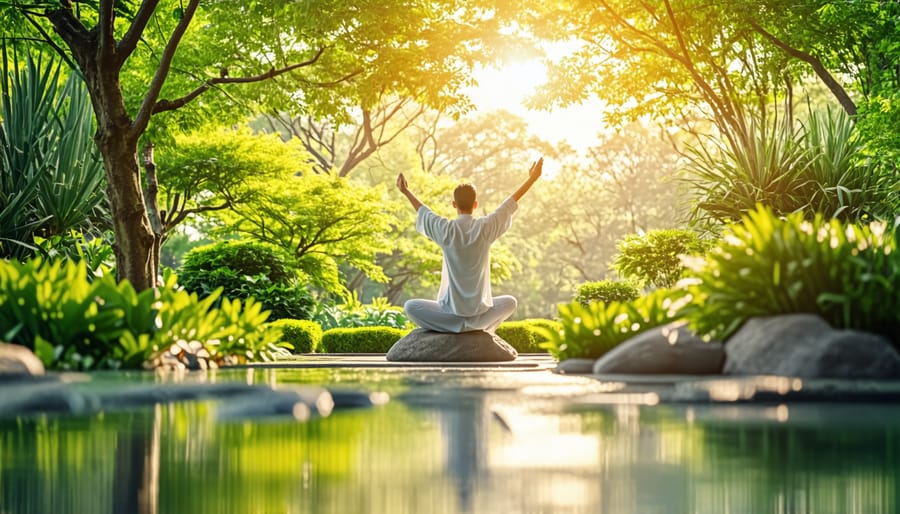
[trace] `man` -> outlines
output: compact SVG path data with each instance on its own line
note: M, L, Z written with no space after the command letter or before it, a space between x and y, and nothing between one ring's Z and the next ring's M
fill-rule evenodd
M520 187L493 212L485 217L475 218L471 215L478 206L474 185L462 184L455 189L453 205L459 215L453 220L439 216L422 204L410 190L403 174L397 177L397 187L406 196L417 213L416 230L438 244L443 252L441 283L436 301L417 299L408 300L403 307L407 316L421 328L441 332L459 333L469 331L482 330L493 333L500 324L514 313L517 303L515 298L509 295L492 297L490 278L490 245L510 228L512 215L516 210L520 199L540 177L542 172L543 157L532 164L528 177Z

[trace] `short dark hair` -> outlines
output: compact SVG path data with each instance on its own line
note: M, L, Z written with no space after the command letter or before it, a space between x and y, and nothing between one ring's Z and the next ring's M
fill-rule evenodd
M466 212L471 212L473 209L477 194L474 185L467 182L456 187L453 194L457 209Z

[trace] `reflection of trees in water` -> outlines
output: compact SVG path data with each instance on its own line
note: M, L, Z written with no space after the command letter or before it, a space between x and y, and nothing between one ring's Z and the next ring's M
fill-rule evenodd
M895 415L883 413L867 422L854 423L854 408L832 408L830 416L824 417L812 426L789 423L753 423L701 422L706 450L702 474L716 479L723 504L740 499L745 512L768 512L858 514L896 513L900 507L898 497L900 481L900 428L895 421L884 423ZM802 406L810 410L818 407Z
M92 419L43 417L1 421L0 431L0 511L12 513L85 513L96 514L113 513L156 514L159 485L159 444L160 440L159 409L147 411L109 414Z

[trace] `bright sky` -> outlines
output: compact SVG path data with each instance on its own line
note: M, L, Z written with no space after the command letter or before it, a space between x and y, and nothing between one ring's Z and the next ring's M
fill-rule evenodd
M475 77L479 85L469 92L477 110L481 113L497 109L504 109L524 118L535 134L552 143L556 143L565 140L577 150L581 151L595 143L599 132L603 131L602 106L596 101L565 108L555 108L551 111L531 111L525 105L525 99L546 81L546 69L538 59L510 62L500 69L488 68L475 71Z

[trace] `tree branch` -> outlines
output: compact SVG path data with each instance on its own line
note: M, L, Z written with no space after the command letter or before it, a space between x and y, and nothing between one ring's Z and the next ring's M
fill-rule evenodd
M130 26L124 37L119 42L116 49L119 67L121 67L127 59L134 51L153 13L159 4L159 0L144 0L141 5Z
M100 47L113 51L115 48L114 29L115 19L115 0L100 0L99 5L99 21L97 27L99 30L99 41Z
M243 83L249 83L258 82L270 79L299 68L312 65L317 61L327 47L321 47L313 57L306 61L278 69L271 69L267 72L257 75L245 77L215 77L207 80L201 85L183 97L173 100L161 100L155 103L152 109L152 114L178 109L196 98L214 86L222 84Z
M165 47L159 65L146 94L132 124L132 133L141 134L148 124L158 97L167 77L176 51L187 28L190 23L199 4L200 0L190 0L183 12L182 17Z
M21 11L26 20L39 32L43 39L34 39L50 46L62 59L65 62L74 70L78 69L77 64L72 59L67 52L54 42L52 38L39 23L32 18L32 13L25 11Z
M767 31L753 20L750 23L751 27L765 38L791 56L809 64L813 69L817 75L825 84L839 102L848 115L853 116L857 115L857 109L855 104L846 91L834 77L825 67L819 59L812 55L791 46L786 43Z

